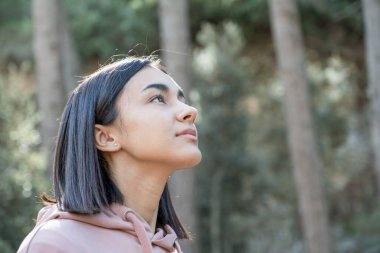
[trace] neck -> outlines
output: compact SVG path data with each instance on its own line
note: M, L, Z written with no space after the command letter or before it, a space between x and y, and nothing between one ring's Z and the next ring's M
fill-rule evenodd
M162 168L158 168L146 165L144 166L134 163L129 160L127 161L123 159L112 160L110 164L114 180L124 197L124 205L132 209L140 215L150 226L153 232L155 231L159 204L160 199L169 176L171 174L168 169Z
M137 177L123 180L123 181L119 183L120 190L121 190L124 197L124 205L132 209L138 213L150 226L153 232L155 231L159 204L160 199L164 188L167 181L167 177L163 178L159 180L155 178L144 177Z

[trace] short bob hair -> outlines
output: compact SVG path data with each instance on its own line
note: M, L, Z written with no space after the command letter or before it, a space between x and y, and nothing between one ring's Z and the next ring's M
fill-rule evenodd
M158 61L152 58L142 58L129 57L105 66L89 76L73 91L68 100L62 115L56 143L53 168L54 180L54 200L50 201L56 203L60 209L65 211L84 214L92 214L104 211L113 203L123 204L123 195L112 180L107 162L96 147L94 137L94 128L95 124L107 125L112 123L118 115L116 103L124 87L130 79L145 66L157 67L166 73L162 68ZM189 239L189 235L179 220L173 207L167 183L160 199L157 221L157 227L162 227L166 224L170 225L180 239ZM42 198L47 202L46 196Z

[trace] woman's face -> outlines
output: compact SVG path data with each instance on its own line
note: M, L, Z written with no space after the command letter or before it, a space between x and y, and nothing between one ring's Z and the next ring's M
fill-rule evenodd
M166 166L172 169L178 169L192 167L199 163L201 159L201 153L198 147L198 136L194 122L197 116L197 110L185 103L185 99L181 89L175 81L168 75L156 68L149 66L141 70L127 82L117 103L117 107L119 112L118 117L113 124L117 125L119 133L117 139L118 143L121 147L121 151L130 159L137 163L161 165Z

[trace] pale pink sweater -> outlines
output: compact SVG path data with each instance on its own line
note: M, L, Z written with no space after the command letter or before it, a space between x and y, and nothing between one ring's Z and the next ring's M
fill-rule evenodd
M75 253L79 252L84 253L110 252L115 253L165 253L169 252L174 253L181 253L176 234L170 226L166 225L164 229L159 229L153 234L148 223L132 210L124 206L115 204L111 206L109 213L101 213L93 215L82 215L59 211L56 205L47 206L40 211L37 218L37 223L35 227L24 240L20 246L18 253Z

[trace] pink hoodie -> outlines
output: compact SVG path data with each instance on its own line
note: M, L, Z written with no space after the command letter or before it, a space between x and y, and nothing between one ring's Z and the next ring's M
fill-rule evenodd
M119 253L180 253L182 252L178 243L177 237L173 229L167 224L164 229L158 229L156 233L154 234L147 222L131 209L121 205L113 204L109 213L101 213L93 215L82 215L59 211L56 205L47 206L40 211L37 218L37 223L35 227L24 240L20 246L18 253L58 253L63 252L72 253L76 252L87 253L106 252Z

